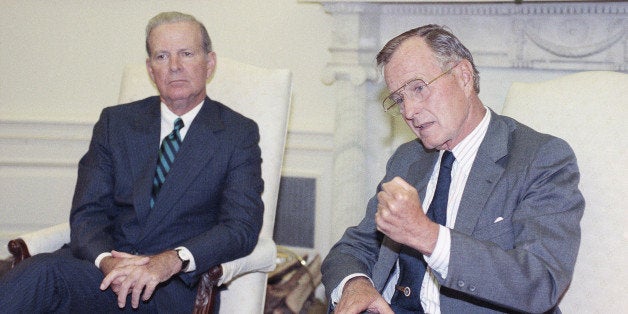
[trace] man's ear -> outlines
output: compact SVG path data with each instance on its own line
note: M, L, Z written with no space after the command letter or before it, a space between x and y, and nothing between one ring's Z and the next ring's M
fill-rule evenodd
M154 75L150 62L150 57L147 57L146 60L146 65L147 71L150 77L153 82L155 81Z
M474 87L474 83L473 68L471 64L467 59L463 59L457 67L459 72L460 80L462 82L462 86L465 91L475 93Z
M216 65L216 53L212 51L212 52L207 53L207 70L206 79L210 79L215 69Z

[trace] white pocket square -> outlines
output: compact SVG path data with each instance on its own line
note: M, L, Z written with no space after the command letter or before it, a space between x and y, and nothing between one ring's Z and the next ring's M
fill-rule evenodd
M496 223L501 221L505 218L501 217L497 217L499 218L495 219L494 223Z

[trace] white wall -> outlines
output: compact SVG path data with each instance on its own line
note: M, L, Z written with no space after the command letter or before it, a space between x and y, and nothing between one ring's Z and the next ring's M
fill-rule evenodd
M223 55L249 63L262 66L288 68L294 72L294 97L290 130L328 132L333 129L333 119L328 119L332 96L320 79L320 73L329 58L327 50L330 34L330 18L319 4L298 3L294 0L175 0L163 1L133 0L56 0L46 1L24 0L0 0L0 119L66 120L95 122L102 107L116 104L122 65L131 62L143 62L146 56L144 48L144 28L149 18L162 11L176 10L195 15L208 29L219 58Z

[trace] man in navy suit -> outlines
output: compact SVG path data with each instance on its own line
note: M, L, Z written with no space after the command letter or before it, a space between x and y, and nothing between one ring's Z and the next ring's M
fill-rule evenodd
M95 127L89 149L79 164L78 178L70 216L71 240L69 247L50 254L41 254L26 260L0 280L0 310L10 312L116 312L120 310L151 312L192 312L198 278L211 267L249 254L256 244L263 217L261 166L258 129L255 122L212 100L206 94L206 83L216 66L216 58L206 28L192 16L174 12L160 13L149 21L146 34L147 68L161 95L104 109ZM177 119L183 120L183 127L179 129L179 148L158 192L152 192L161 141L172 132Z
M584 200L578 188L579 172L573 151L563 140L537 132L508 117L500 116L483 105L479 98L479 75L469 50L443 26L427 25L403 33L389 41L376 57L382 67L386 83L391 93L384 102L384 110L400 116L418 138L399 147L388 162L386 174L368 205L365 217L357 226L349 228L327 256L322 266L323 282L335 313L359 313L363 311L382 313L447 313L560 312L557 305L571 281L580 240L580 221L584 208ZM448 174L442 180L449 190L440 189L441 171ZM438 205L432 208L431 203L443 204L439 217Z

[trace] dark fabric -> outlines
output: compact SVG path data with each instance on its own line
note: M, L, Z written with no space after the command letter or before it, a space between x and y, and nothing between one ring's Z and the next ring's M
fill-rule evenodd
M127 299L127 306L123 309L118 308L115 294L110 288L102 292L99 288L100 283L103 279L103 273L92 263L72 257L70 249L66 247L52 253L39 254L25 260L19 264L11 271L0 277L0 312L7 313L119 313L123 312L142 313L191 313L196 289L188 287L178 278L166 282L161 289L156 290L152 298L145 302L141 302L137 310L132 310L130 295Z
M447 213L448 197L451 180L451 172L453 163L455 160L454 154L449 151L444 151L441 161L437 183L434 196L427 212L428 217L438 224L445 226L447 218Z
M0 277L10 270L11 268L12 260L9 258L8 258L4 260L0 260Z
M391 301L391 304L395 313L403 313L407 311L413 313L424 313L420 300L420 290L427 266L422 254L415 250L404 245L400 250L399 259L400 275L396 290ZM449 189L451 181L451 171L453 163L455 159L453 155L450 151L445 151L442 156L438 178L434 196L428 210L427 215L433 221L441 225L446 225L447 209Z
M391 306L395 313L402 313L406 312L413 313L424 313L420 299L420 292L421 286L426 270L427 265L422 256L422 254L415 250L404 245L399 255L399 260L400 274L398 283L396 286L396 290L391 300Z

